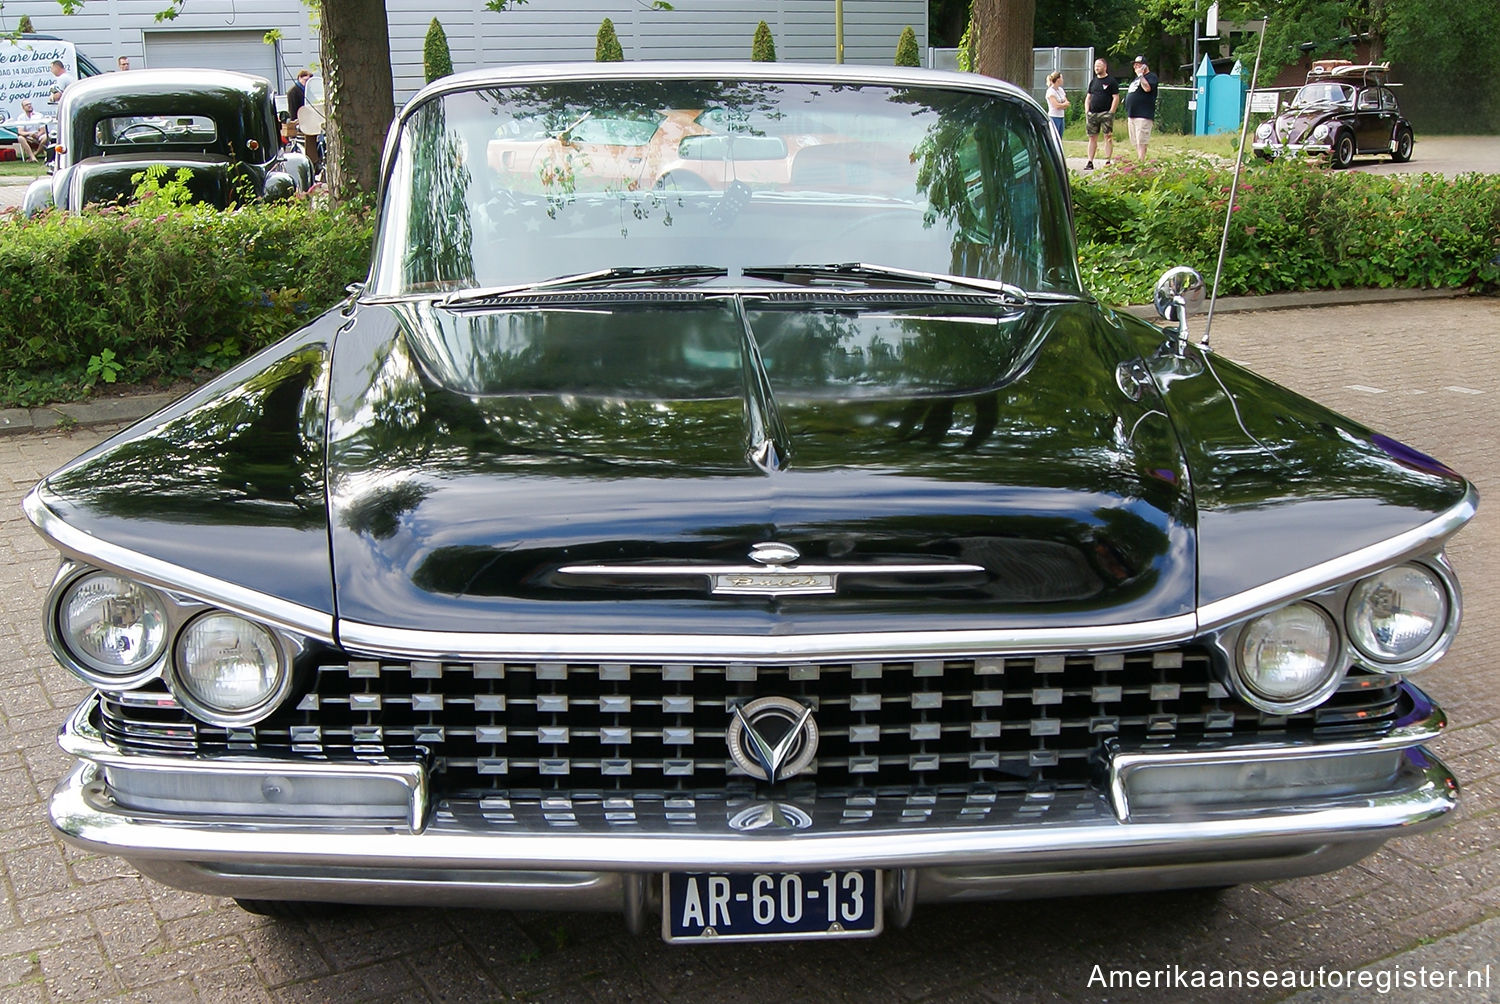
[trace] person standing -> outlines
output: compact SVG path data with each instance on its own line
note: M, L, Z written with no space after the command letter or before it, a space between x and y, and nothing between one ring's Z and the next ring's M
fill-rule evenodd
M1065 125L1066 109L1071 105L1063 86L1063 77L1060 71L1054 71L1046 78L1048 86L1046 92L1050 115L1060 141L1062 138Z
M1146 159L1147 148L1154 125L1158 80L1157 74L1150 71L1145 55L1137 55L1133 65L1135 76L1128 89L1125 99L1128 132L1130 140L1135 147L1138 159Z
M58 102L66 88L75 82L75 78L67 72L65 64L60 60L54 60L51 64L51 70L55 79L49 102L54 104Z
M1097 145L1101 133L1105 139L1105 165L1109 165L1112 159L1113 147L1112 124L1114 115L1120 103L1120 92L1118 83L1109 73L1107 61L1101 58L1094 62L1094 77L1089 81L1085 110L1085 122L1088 141L1088 157L1084 170L1093 170Z
M302 107L306 101L306 85L313 75L310 70L304 69L298 73L296 82L287 90L287 110L289 119L295 122Z

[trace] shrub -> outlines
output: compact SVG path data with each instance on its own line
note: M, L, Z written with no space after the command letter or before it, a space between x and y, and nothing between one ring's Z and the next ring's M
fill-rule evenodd
M1331 171L1316 164L1294 161L1247 165L1240 178L1219 294L1236 295L1328 288L1493 286L1500 281L1500 176L1472 174L1450 179L1438 175L1390 176ZM1211 279L1223 234L1233 167L1204 161L1155 166L1127 162L1116 171L1075 178L1073 187L1081 266L1086 285L1106 301L1149 303L1152 284L1163 267L1187 263Z
M776 56L774 39L767 23L763 20L758 23L753 36L751 59L758 62L776 62Z
M596 51L595 60L601 62L624 61L623 51L612 22L607 16L601 23L596 36Z
M18 33L29 34L35 33L35 29L29 15L21 15L17 28Z
M438 19L434 17L425 36L423 51L424 81L428 83L453 73L453 66L446 34Z
M916 67L920 66L919 52L915 33L912 27L906 26L901 33L896 48L894 64L897 66Z
M52 212L30 220L0 221L0 406L32 406L75 396L97 380L139 382L188 378L198 369L219 369L296 329L345 297L345 286L365 276L372 238L372 214L362 206L323 207L306 198L227 211L201 206L175 206L164 193L129 208L92 209L78 216Z

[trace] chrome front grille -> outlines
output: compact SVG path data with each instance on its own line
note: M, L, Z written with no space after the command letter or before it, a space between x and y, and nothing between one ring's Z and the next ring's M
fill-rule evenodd
M223 728L195 722L161 689L103 697L100 727L109 740L127 750L192 755L239 753L331 759L420 759L430 765L438 798L537 797L570 793L689 793L754 791L757 782L739 772L729 757L724 735L735 704L769 695L789 696L813 707L821 738L814 768L788 783L789 792L815 787L818 793L966 792L974 789L1023 792L1089 787L1103 740L1246 738L1289 732L1368 732L1387 727L1399 711L1400 689L1391 678L1352 675L1330 702L1313 712L1287 717L1265 715L1230 697L1212 678L1207 652L1176 649L1125 654L1021 656L773 665L352 660L322 666L298 702L254 727Z

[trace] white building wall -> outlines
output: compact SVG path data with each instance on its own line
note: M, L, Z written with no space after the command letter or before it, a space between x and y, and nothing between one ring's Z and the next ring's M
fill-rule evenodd
M651 10L642 0L535 0L500 14L485 10L484 0L388 0L387 6L396 101L408 99L422 84L422 45L430 21L437 16L447 35L455 70L524 63L593 59L596 34L603 17L612 19L627 59L749 59L755 25L764 18L773 33L779 61L828 63L834 60L834 0L673 0L674 11ZM102 68L113 69L117 55L129 55L135 67L145 66L146 36L152 31L203 32L205 64L212 65L214 32L281 31L276 50L281 79L272 82L282 91L292 82L299 67L318 64L315 17L301 0L191 0L177 19L159 24L154 18L166 0L90 0L77 15L63 15L56 0L6 0L0 10L0 30L13 30L21 14L30 14L37 31L67 38ZM927 50L927 0L844 0L845 62L891 65L902 28L912 26L921 53Z

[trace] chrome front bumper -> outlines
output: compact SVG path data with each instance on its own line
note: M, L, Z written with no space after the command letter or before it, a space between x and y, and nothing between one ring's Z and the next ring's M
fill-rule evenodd
M181 888L242 898L466 905L495 907L622 910L638 930L659 883L649 878L667 870L760 871L874 868L886 870L892 894L908 897L894 912L898 924L912 902L1215 885L1322 872L1359 860L1388 839L1436 826L1456 807L1457 785L1451 773L1420 745L1442 730L1443 713L1412 687L1415 708L1399 726L1382 737L1338 743L1195 745L1190 749L1113 749L1108 754L1106 790L1076 793L1065 813L1032 813L1027 796L998 796L1015 804L979 812L915 813L878 823L813 812L807 829L738 831L722 813L704 812L691 821L617 823L561 816L561 824L491 826L468 803L428 805L425 771L413 764L362 768L411 791L409 810L374 819L151 812L120 805L105 779L161 773L232 778L251 772L278 778L320 768L261 759L198 761L122 754L105 744L89 724L88 702L65 725L60 744L82 760L53 792L51 822L69 842L92 851L121 856L152 877ZM1243 787L1297 762L1340 765L1336 780L1292 799L1278 794L1301 779L1277 781L1276 798ZM1176 793L1186 765L1231 771L1241 798L1225 799L1223 775L1199 795ZM1371 764L1368 780L1350 785L1347 767ZM361 765L325 766L337 779L361 773ZM1143 787L1140 778L1164 779Z

